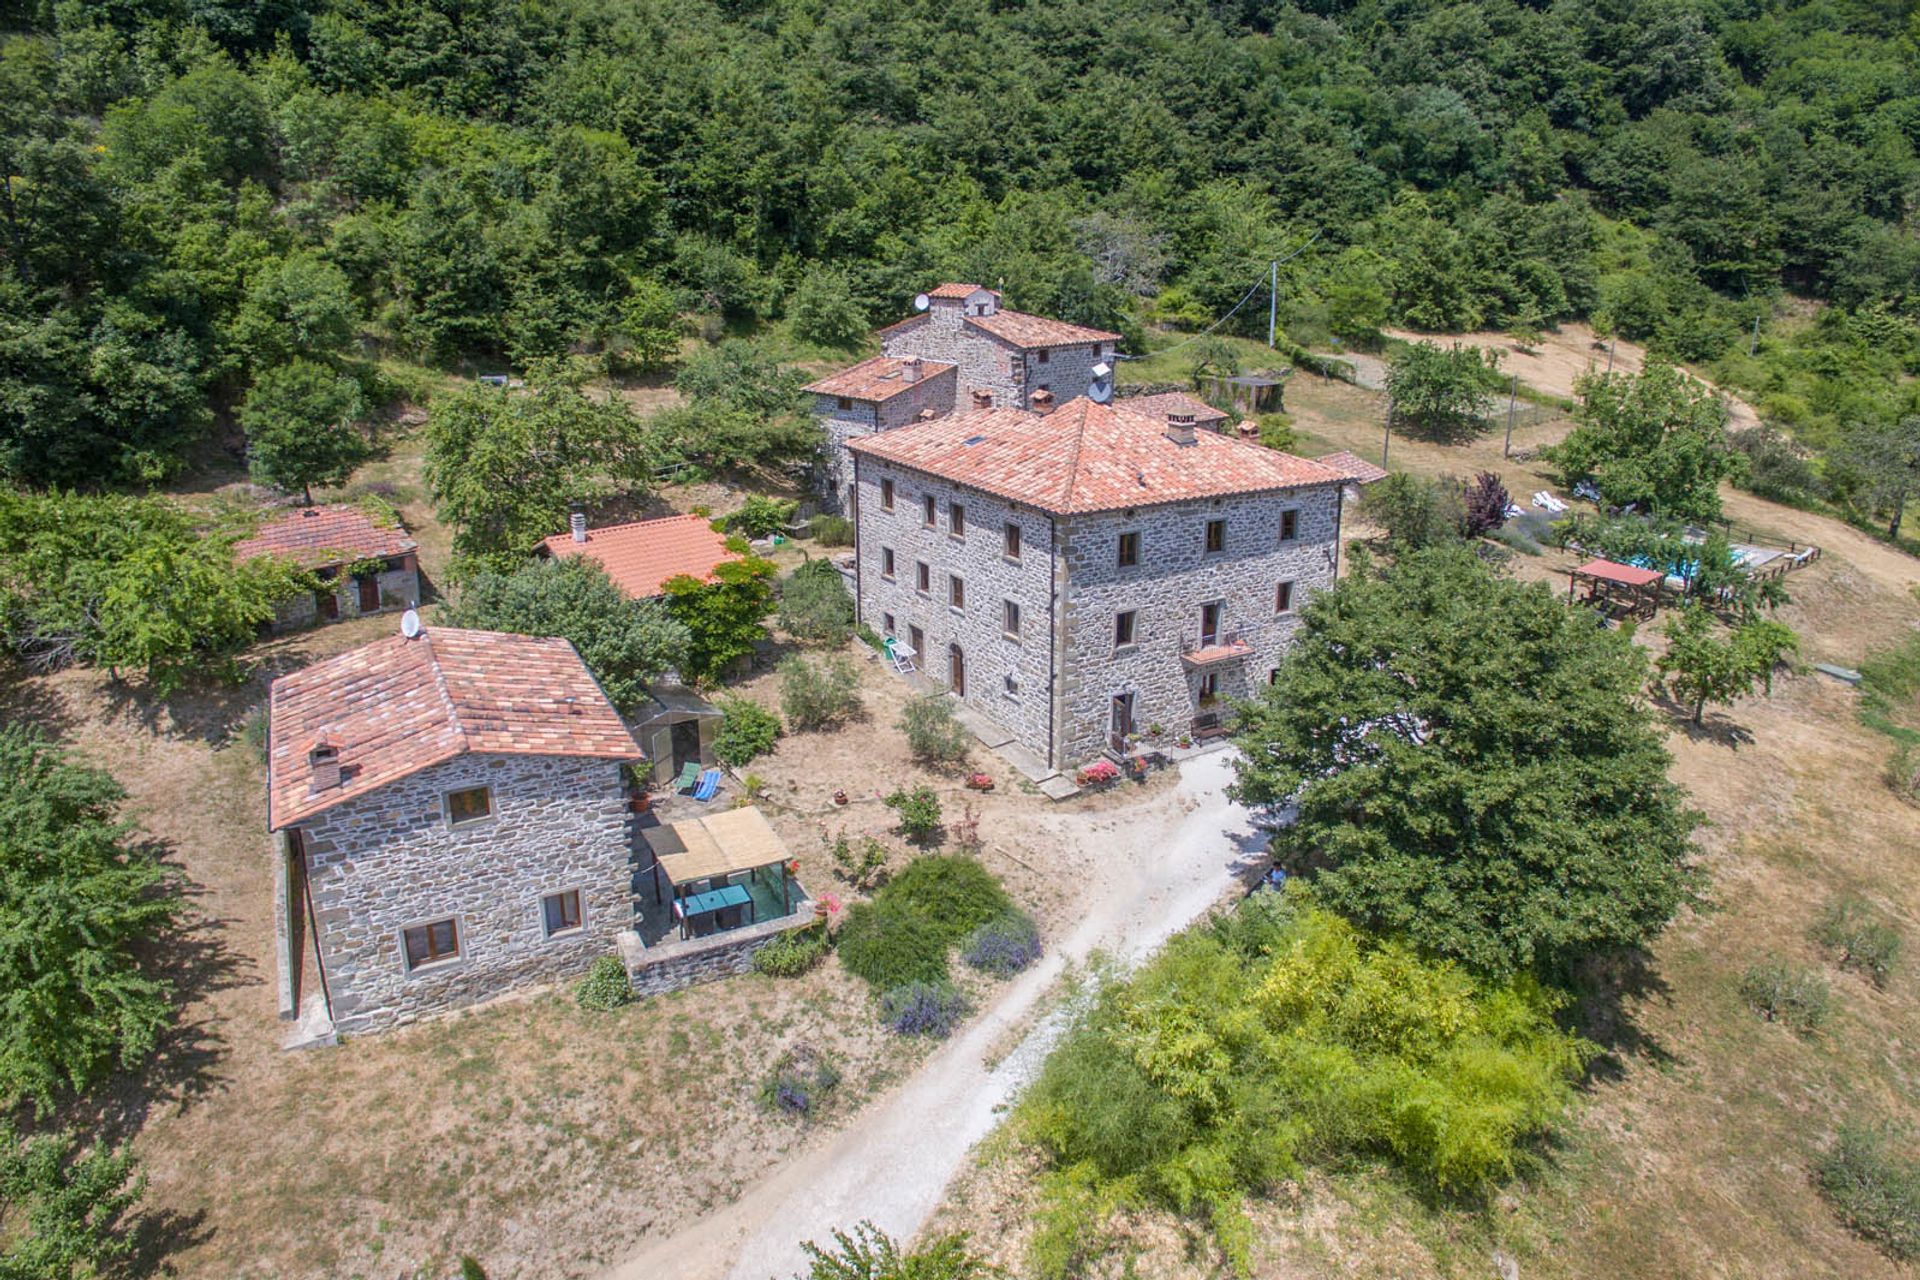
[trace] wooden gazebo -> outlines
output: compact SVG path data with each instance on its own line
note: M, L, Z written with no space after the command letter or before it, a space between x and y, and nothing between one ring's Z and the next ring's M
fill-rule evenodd
M762 918L778 918L792 913L794 888L789 851L757 808L745 807L662 826L643 833L656 858L652 870L656 902L662 899L662 880L671 895L674 917L683 937L741 927ZM767 910L755 898L754 888L760 888Z
M1595 558L1569 571L1569 603L1573 602L1577 587L1585 586L1584 602L1615 616L1647 620L1653 618L1664 599L1664 575L1657 570Z

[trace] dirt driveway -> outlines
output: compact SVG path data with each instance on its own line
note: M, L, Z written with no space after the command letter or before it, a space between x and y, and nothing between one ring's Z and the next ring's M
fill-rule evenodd
M1060 1020L1045 1016L1040 1004L1066 968L1100 951L1125 964L1135 961L1237 888L1238 877L1260 860L1265 841L1251 829L1246 811L1226 799L1230 755L1218 752L1185 763L1177 788L1155 792L1136 806L1059 815L1057 838L1090 854L1077 926L1039 964L1004 989L992 1007L928 1060L909 1080L860 1119L747 1191L731 1205L654 1244L607 1274L608 1280L647 1280L669 1274L681 1280L767 1280L804 1270L801 1241L828 1242L831 1232L867 1219L897 1238L911 1238L936 1209L951 1178L1041 1062L1061 1031ZM1007 1052L1007 1041L1037 1014L1040 1020Z

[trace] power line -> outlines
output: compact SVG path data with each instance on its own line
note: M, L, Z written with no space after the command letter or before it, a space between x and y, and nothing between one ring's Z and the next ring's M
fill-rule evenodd
M1151 357L1164 355L1210 336L1236 314L1260 289L1263 284L1267 284L1273 298L1277 300L1277 289L1273 281L1277 281L1277 266L1303 253L1320 238L1322 231L1317 229L1306 242L1290 253L1270 262L1270 281L1264 281L1257 278L1254 283L1234 306L1205 330L1172 346L1150 353ZM1116 358L1122 360L1150 359L1149 355L1134 356L1116 353Z

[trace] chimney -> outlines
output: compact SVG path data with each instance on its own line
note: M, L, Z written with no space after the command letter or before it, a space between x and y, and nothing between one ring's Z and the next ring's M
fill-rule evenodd
M918 420L922 422L932 421L939 416L938 412L932 408L923 408L918 415Z
M973 408L978 409L990 409L993 405L993 394L989 391L975 390L971 393Z
M1258 443L1260 431L1257 423L1250 419L1241 422L1237 428L1240 439Z
M1030 398L1030 408L1033 412L1043 415L1050 413L1054 407L1054 398L1050 390L1042 389L1035 392Z
M1189 446L1197 444L1195 416L1192 412L1170 412L1167 416L1166 437L1178 445Z
M587 518L582 504L576 503L571 506L570 517L571 539L577 543L585 543L588 539L587 535L588 529Z
M917 355L906 357L902 362L902 372L904 380L909 383L916 383L922 378L922 358Z
M315 740L308 752L310 771L310 794L317 794L337 788L341 781L341 769L338 748L330 739L323 736Z

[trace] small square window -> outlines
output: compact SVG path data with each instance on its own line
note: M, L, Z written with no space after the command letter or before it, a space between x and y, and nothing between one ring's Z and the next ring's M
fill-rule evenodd
M1279 682L1280 668L1276 667L1269 670L1269 685L1275 685Z
M1010 698L1016 698L1019 690L1019 681L1017 675L1011 671L1003 675L1003 689L1006 696Z
M930 593L930 566L925 562L916 562L916 590L922 594Z
M963 505L957 502L949 502L949 531L951 536L958 537L963 537L966 529L965 512Z
M1289 509L1281 513L1280 522L1279 540L1283 542L1296 540L1298 536L1298 519L1299 513L1297 509Z
M405 962L409 971L458 958L460 952L459 933L455 919L449 918L402 930Z
M1019 604L1012 600L1005 600L1003 604L1003 631L1008 636L1016 639L1020 636L1021 613Z
M1037 356L1037 363L1044 365L1048 363L1050 354L1048 350L1043 348L1038 351Z
M1004 548L1003 553L1008 559L1018 560L1021 555L1021 530L1018 524L1008 521L1004 526Z
M950 606L956 609L962 609L965 605L965 586L964 581L959 575L949 575L949 598Z
M895 575L895 554L892 548L882 547L881 552L881 573L883 578L892 579Z
M896 630L895 616L890 613L883 613L883 632L888 635L894 634Z
M1138 530L1119 534L1117 548L1117 566L1122 567L1135 567L1139 564L1140 536Z
M1224 552L1226 529L1226 519L1214 519L1207 522L1205 533L1205 551L1210 554Z
M882 510L889 511L894 510L894 482L890 479L883 479L880 484L880 503Z
M936 498L931 494L923 495L923 524L930 528L935 526L937 519Z
M1275 612L1284 614L1292 610L1294 582L1284 581L1278 584L1276 592Z
M1136 611L1124 611L1115 615L1114 642L1117 648L1135 644L1136 626Z
M483 786L446 793L447 818L451 826L458 827L488 819L492 814L490 788Z
M582 926L582 913L581 896L579 890L568 890L545 896L542 900L543 926L548 937L579 930Z
M847 410L851 409L852 405L851 399L847 397L839 397L837 403L838 410Z

